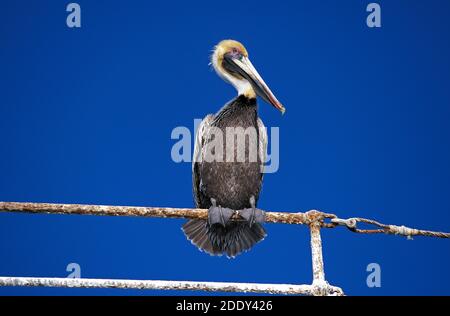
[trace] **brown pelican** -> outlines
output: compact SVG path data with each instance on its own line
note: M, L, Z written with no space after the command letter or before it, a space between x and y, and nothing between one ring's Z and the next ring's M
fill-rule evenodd
M216 46L211 58L211 63L218 75L237 89L239 95L229 102L215 115L207 115L201 123L197 131L194 150L193 169L193 192L197 208L208 208L208 220L190 220L184 224L182 229L189 240L200 249L212 255L221 255L225 253L230 259L242 252L248 250L255 244L266 237L266 233L262 225L264 221L264 213L256 208L263 178L262 166L265 160L267 140L267 133L262 121L258 116L256 99L257 95L283 113L285 109L270 90L249 60L247 51L241 43L233 40L223 40ZM234 135L230 141L227 132L230 127L245 133L252 127L256 133L243 134L245 146L238 146ZM256 159L251 160L251 134L256 136ZM225 154L223 159L207 159L207 154L222 150ZM218 130L224 137L223 143L217 147ZM244 154L244 160L236 161L238 154ZM230 220L235 213L240 220ZM231 152L235 160L228 159Z

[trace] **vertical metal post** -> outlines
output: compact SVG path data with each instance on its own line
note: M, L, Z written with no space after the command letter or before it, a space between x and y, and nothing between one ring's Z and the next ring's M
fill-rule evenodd
M310 224L311 244L312 258L313 280L313 284L323 285L325 281L324 265L323 260L322 248L322 244L320 232L320 222L314 221Z
M310 233L311 237L311 250L312 260L313 280L312 285L314 289L312 294L317 296L338 295L343 295L341 288L337 291L333 289L328 283L325 278L321 236L320 232L322 224L324 218L322 213L313 210L308 212Z

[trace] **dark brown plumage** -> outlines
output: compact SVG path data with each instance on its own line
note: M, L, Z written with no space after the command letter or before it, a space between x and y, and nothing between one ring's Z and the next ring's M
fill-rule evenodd
M253 195L255 199L255 207L257 202L261 188L263 175L261 171L261 165L264 158L259 154L256 162L250 162L249 155L249 139L247 138L245 149L246 162L205 162L193 162L193 191L197 208L208 208L212 207L211 198L215 199L218 205L235 210L240 210L252 207L250 200ZM192 243L201 249L216 256L226 252L228 257L234 257L238 254L250 248L266 236L265 230L258 222L250 226L248 222L230 222L224 227L219 224L209 225L206 221L196 220L190 220L183 226L183 230ZM257 113L256 99L250 99L241 95L230 102L214 116L210 115L205 118L199 128L197 142L203 142L203 144L196 144L196 149L206 151L211 140L208 136L208 132L211 127L219 128L225 136L227 127L242 127L244 130L249 127L253 127L257 133L258 154L262 152L266 141L266 135L258 135L264 130L262 123L258 118ZM226 153L227 140L224 136L223 152ZM235 141L234 157L237 156L238 145Z

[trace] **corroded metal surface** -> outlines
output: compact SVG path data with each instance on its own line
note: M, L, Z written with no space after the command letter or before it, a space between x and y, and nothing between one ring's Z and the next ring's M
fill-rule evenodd
M277 284L241 283L217 282L170 281L150 280L130 280L108 279L90 279L58 278L6 277L0 277L0 286L44 287L88 288L105 288L128 289L151 290L180 290L199 291L222 292L242 292L278 294L305 295L343 295L342 289L326 284L322 286L317 284L309 285Z
M42 203L12 202L0 202L0 212L38 213L55 214L101 215L110 216L131 216L173 218L200 219L207 219L207 209L160 207L109 206L100 205L64 204ZM336 215L313 210L305 213L279 212L274 212L264 211L265 215L265 222L270 223L295 224L307 225L315 221L320 222L321 227L326 228L334 228L339 225L345 226L353 232L370 234L381 233L408 236L425 236L443 238L450 238L450 233L416 229L411 228L404 226L390 225L386 225L370 219L358 218L340 219ZM360 229L356 227L358 222L375 225L378 229ZM241 220L240 216L234 216L233 220ZM329 222L325 222L328 218Z
M159 207L144 207L122 206L91 205L73 204L34 203L6 202L0 202L0 212L3 211L29 213L63 214L90 215L121 216L159 217L164 218L184 218L207 219L207 214L206 210L200 209L181 208Z
M330 227L339 225L347 227L350 231L357 233L366 234L377 234L381 233L388 234L399 235L407 237L408 239L412 239L412 236L425 236L439 238L450 238L450 233L416 229L404 226L392 225L383 224L377 221L369 219L363 218L351 218L347 219L333 218L331 220L332 225ZM358 223L363 223L375 226L375 229L362 229L358 228Z
M318 282L325 281L324 265L323 260L322 248L322 244L320 232L320 222L314 222L310 224L310 230L311 240L310 238L311 246L312 259L313 275L313 282Z
M144 207L122 206L91 205L71 204L32 203L10 202L0 202L0 212L42 213L51 214L66 214L89 215L122 216L134 216L149 217L172 218L201 219L207 219L207 209L201 209L182 208L160 207ZM270 223L299 224L308 224L312 221L308 213L265 212L265 222ZM329 214L320 213L323 218L333 216Z
M409 237L418 235L444 238L450 238L450 233L437 232L415 229L403 226L391 225L386 225L370 219L358 218L340 219L335 215L313 210L305 213L271 212L265 212L265 222L270 223L299 224L308 225L310 229L313 272L313 283L309 285L239 283L176 281L125 280L46 278L0 277L0 286L35 286L58 287L103 288L172 290L194 290L228 292L243 292L285 294L322 295L345 295L339 287L329 285L325 278L320 228L334 228L338 226L346 226L349 230L359 233L381 233L401 235ZM139 207L68 204L0 202L0 212L44 213L53 214L103 215L112 216L135 216L168 218L207 219L207 210L203 209L159 207ZM360 229L356 226L360 222L376 226L376 229ZM243 220L236 213L232 220Z

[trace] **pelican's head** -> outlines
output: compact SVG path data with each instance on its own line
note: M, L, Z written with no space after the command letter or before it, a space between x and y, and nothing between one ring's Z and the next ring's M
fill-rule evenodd
M285 108L277 99L263 80L249 60L246 48L239 42L232 40L223 40L216 46L212 55L212 60L211 62L216 72L225 80L233 85L238 91L238 95L244 95L250 98L255 98L257 94L264 100L272 105L283 113L285 112Z

